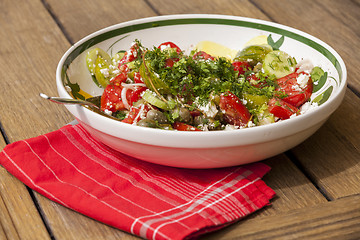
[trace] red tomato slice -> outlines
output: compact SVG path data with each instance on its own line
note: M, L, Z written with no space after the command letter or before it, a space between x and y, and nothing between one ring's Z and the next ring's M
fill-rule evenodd
M231 64L234 66L234 70L237 71L238 71L238 76L243 74L247 71L251 70L251 67L249 63L245 61L235 61Z
M227 92L220 95L220 101L219 106L222 111L224 114L224 120L228 123L237 126L242 127L246 126L249 121L251 117L251 115L248 110L242 103L240 99L237 96L230 92Z
M144 83L139 72L135 72L134 75L134 82L137 83Z
M205 60L211 59L209 60L215 60L215 57L214 57L207 53L203 51L198 51L200 52L196 52L193 56L193 59L196 60L202 59Z
M180 122L176 122L173 124L173 128L179 131L203 131L193 126Z
M121 65L123 66L119 66L120 73L115 77L110 80L110 83L113 84L120 86L121 83L126 81L128 77L129 67L128 69L127 65Z
M132 106L133 104L134 103L138 101L138 99L139 101L141 97L141 93L145 91L148 88L146 87L141 87L137 89L132 91L131 92L129 104Z
M143 106L136 107L132 107L131 106L130 111L126 118L122 120L122 122L130 124L132 124L136 121L137 122L142 119L141 116L146 116L146 114L149 110L149 107L146 105L141 105Z
M128 51L126 51L124 55L120 61L118 66L119 68L123 65L136 59L138 56L139 47L138 44L133 44Z
M110 80L110 83L115 85L120 86L121 83L126 81L128 77L127 73L123 72L121 73L115 77Z
M176 51L178 54L181 53L181 49L175 44L172 42L165 42L161 44L157 47L160 49L164 46L164 47L168 47L176 49Z
M112 112L115 112L120 110L127 109L126 108L121 98L121 94L123 87L121 86L116 85L112 84L109 84L105 89L101 97L101 110L108 110ZM130 102L131 92L131 90L128 90L126 94L127 101Z
M124 105L121 100L121 90L122 90L120 86L109 84L105 89L101 97L101 110L108 110L113 112L117 112L116 111L124 108Z
M295 72L288 75L277 80L277 82L279 86L276 90L284 92L287 96L287 97L281 99L288 103L296 107L300 106L310 99L313 89L313 85L312 80L308 73L302 72ZM305 77L301 75L306 75L304 76L309 78L305 87L301 87L297 80L298 78Z
M158 47L160 50L163 46L167 48L168 47L175 49L178 54L180 54L182 52L180 48L175 44L172 42L165 42L161 44ZM170 59L166 59L165 63L167 68L168 66L169 68L173 67L174 63L180 60L177 58L168 58Z
M166 67L170 67L169 68L173 67L174 63L180 60L178 58L172 59L174 58L170 58L165 60Z
M272 98L269 102L268 104L269 108L269 112L273 114L274 116L279 118L283 120L290 118L291 115L298 113L299 109L292 105L278 98Z

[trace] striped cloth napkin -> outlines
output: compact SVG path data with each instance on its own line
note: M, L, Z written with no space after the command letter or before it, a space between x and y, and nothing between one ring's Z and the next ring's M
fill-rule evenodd
M236 221L269 204L269 200L274 196L275 192L260 179L270 168L264 164L258 163L242 166L218 169L182 169L162 166L142 161L117 152L92 138L80 125L68 125L56 131L30 139L20 141L7 145L0 154L0 164L21 181L34 190L54 201L104 223L147 239L189 239L204 233L221 228Z

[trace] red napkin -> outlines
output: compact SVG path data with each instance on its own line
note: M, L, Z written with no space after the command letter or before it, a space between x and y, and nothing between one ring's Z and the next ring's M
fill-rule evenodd
M267 165L260 163L228 168L203 170L174 168L148 163L117 152L92 138L80 125L68 125L56 131L37 137L20 141L7 145L0 154L0 164L21 181L34 190L52 200L81 213L104 223L147 239L181 239L190 238L228 225L269 204L269 200L274 196L275 192L260 179L270 169Z

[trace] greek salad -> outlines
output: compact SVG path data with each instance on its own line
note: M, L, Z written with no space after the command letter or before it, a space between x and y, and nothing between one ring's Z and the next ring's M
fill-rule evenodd
M313 92L314 80L323 73L322 69L304 61L299 62L293 57L279 49L279 41L274 43L270 37L267 44L249 45L239 51L233 59L215 56L195 48L188 55L173 42L166 42L146 49L139 40L135 40L127 51L119 51L113 57L100 48L94 48L88 51L86 57L86 63L95 83L104 89L101 99L101 110L105 113L117 118L125 123L146 127L183 131L204 131L240 129L274 123L294 117L303 113L310 106L317 106L309 101Z

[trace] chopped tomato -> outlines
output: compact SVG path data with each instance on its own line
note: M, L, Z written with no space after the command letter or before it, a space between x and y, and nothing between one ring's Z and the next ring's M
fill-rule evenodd
M251 67L249 63L245 61L234 61L232 64L234 68L235 71L238 71L238 76L243 74L248 71L251 70Z
M145 118L146 114L149 110L149 107L146 105L142 105L138 107L131 106L130 111L125 119L122 120L122 122L126 123L131 124L135 123L144 118Z
M279 118L283 120L290 118L291 115L296 114L298 113L299 109L292 105L278 98L272 98L268 103L269 108L269 112L273 114L274 116Z
M197 60L201 59L206 60L210 59L211 60L215 60L215 58L209 54L203 51L198 51L200 52L196 52L193 56L193 59Z
M139 47L139 45L137 44L133 44L128 51L126 51L124 55L120 61L118 66L119 68L123 65L134 60L138 57Z
M188 124L186 124L182 122L176 122L173 124L173 128L179 131L201 131L201 130L195 127Z
M122 82L125 82L126 81L128 77L127 73L123 72L119 74L115 77L110 80L110 83L115 85L120 86Z
M250 73L252 74L248 75L246 79L248 80L251 85L257 88L261 88L265 86L266 85L262 82L260 80L256 75L255 73Z
M117 111L125 108L123 103L121 100L121 94L122 88L119 86L111 84L109 84L105 89L101 97L101 110L108 110L112 112L116 112Z
M120 73L115 77L111 79L110 78L110 83L115 85L120 86L123 81L124 83L127 79L128 77L129 67L128 69L127 65L123 65L119 67Z
M302 72L294 72L277 80L277 82L279 86L276 90L284 92L287 96L281 99L284 101L296 107L300 106L310 99L313 89L313 85L312 80L308 73ZM308 78L307 82L305 86L301 86L298 82L298 78L303 78L307 79Z
M121 97L123 89L123 87L121 86L116 85L112 84L109 84L105 89L101 97L101 110L108 110L112 112L116 112L117 111L126 109L126 107ZM128 90L126 93L126 99L129 104L130 102L132 92L132 90Z
M146 87L141 87L137 89L132 91L131 92L129 104L132 106L133 104L134 103L138 101L138 99L139 101L141 97L141 93L145 91L148 88Z
M165 60L166 67L170 67L169 68L173 67L174 63L180 60L177 58L170 58Z
M172 42L165 42L161 44L157 47L160 49L163 47L166 47L164 48L168 47L176 49L176 51L178 54L181 53L181 49L175 44Z
M224 114L224 120L228 123L237 126L242 127L246 126L249 121L251 117L251 115L248 110L242 103L240 99L237 96L230 92L227 92L220 95L220 101L219 106L222 111Z
M175 44L172 42L165 42L161 44L158 47L159 49L166 48L170 47L171 48L175 49L178 54L180 54L182 52L180 48ZM169 68L173 67L174 63L180 60L178 59L180 58L169 58L165 60L166 67L170 67Z
M134 75L134 82L137 83L144 83L139 72L135 72Z

